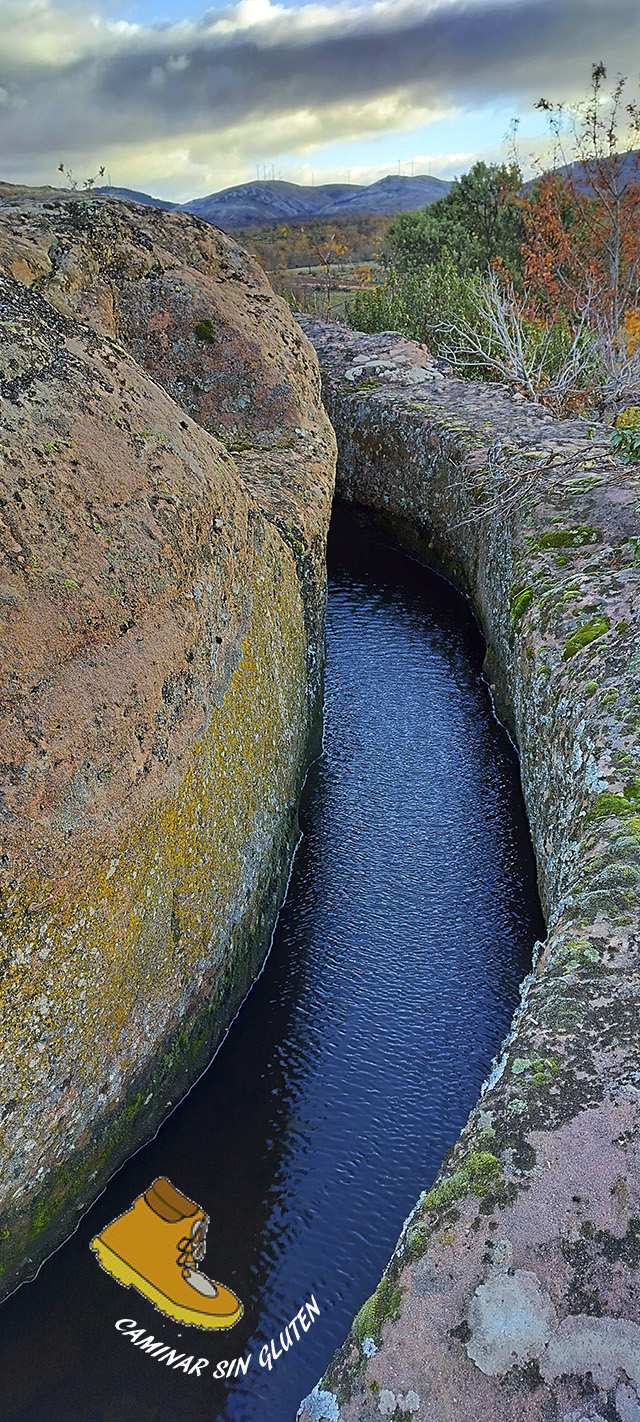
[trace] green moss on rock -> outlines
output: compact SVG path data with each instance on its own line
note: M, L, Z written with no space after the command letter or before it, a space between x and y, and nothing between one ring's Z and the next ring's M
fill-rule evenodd
M365 1302L354 1319L352 1330L359 1342L366 1338L372 1338L376 1344L380 1342L383 1324L387 1320L396 1320L400 1314L402 1299L402 1289L385 1276L371 1296Z
M585 525L581 525L572 529L557 529L541 535L537 541L537 546L541 549L558 549L577 548L602 541L602 533L598 529Z
M427 1195L423 1205L426 1210L433 1211L445 1207L468 1194L472 1194L482 1197L487 1194L489 1188L498 1185L500 1181L500 1164L497 1158L489 1151L472 1152L464 1163L451 1177L435 1186Z
M603 791L597 796L594 804L587 817L591 821L609 817L624 818L632 816L637 817L640 813L640 782L636 780L629 783L625 788L623 795L608 791Z
M197 339L209 343L215 343L216 337L215 332L211 320L207 318L197 321L194 326L194 334Z
M510 616L512 627L516 627L523 615L531 605L533 601L533 592L530 588L526 588L515 589L512 595Z
M592 618L575 631L566 642L563 653L563 660L567 660L609 630L610 624L610 619L606 615Z

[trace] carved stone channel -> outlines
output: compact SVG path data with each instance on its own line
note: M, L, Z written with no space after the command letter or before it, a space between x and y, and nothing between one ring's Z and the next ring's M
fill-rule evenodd
M331 324L303 322L322 362L324 399L339 441L338 495L379 519L406 548L444 568L471 598L487 638L486 672L499 711L517 742L548 935L526 984L510 1037L453 1152L406 1222L384 1278L354 1320L350 1334L298 1415L301 1422L371 1422L382 1417L440 1422L571 1422L640 1419L640 1076L639 1033L640 780L639 475L613 458L606 431L590 429L586 420L557 421L543 407L524 404L504 389L451 378L424 351L391 332L366 337Z

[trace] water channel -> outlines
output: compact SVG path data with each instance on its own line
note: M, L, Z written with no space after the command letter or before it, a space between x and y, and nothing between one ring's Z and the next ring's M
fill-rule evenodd
M114 1178L69 1241L0 1308L0 1418L10 1422L294 1422L298 1402L314 1386L360 1305L378 1281L406 1216L463 1125L511 1019L535 938L544 934L515 751L493 715L482 673L483 642L467 604L449 584L337 514L331 529L324 753L308 775L301 811L303 834L268 961L210 1068L157 1134ZM244 1303L244 1317L228 1332L209 1332L172 1323L130 1288L126 1290L99 1268L88 1241L159 1176L166 1176L211 1216L204 1270L233 1289ZM176 1369L141 1351L115 1324L126 1317L183 1355L209 1358L200 1374ZM226 1380L214 1377L220 1361L250 1357L247 1372ZM312 1297L319 1312L307 1311L283 1351L279 1332ZM272 1367L259 1363L273 1337Z

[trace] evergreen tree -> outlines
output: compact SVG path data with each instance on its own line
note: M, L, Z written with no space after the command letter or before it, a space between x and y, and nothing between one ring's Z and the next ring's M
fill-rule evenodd
M521 187L522 178L518 164L501 165L478 162L469 172L456 180L445 197L416 212L398 214L387 232L386 248L390 260L398 271L414 271L423 265L436 265L447 253L460 275L465 276L497 264L518 284L521 277L520 249L524 237L523 218L514 200Z

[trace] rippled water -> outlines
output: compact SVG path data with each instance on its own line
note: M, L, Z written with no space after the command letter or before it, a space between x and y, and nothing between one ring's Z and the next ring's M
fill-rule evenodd
M158 1133L117 1175L68 1243L0 1309L0 1417L9 1422L293 1422L298 1401L316 1382L355 1312L377 1282L407 1213L460 1131L511 1017L535 937L544 933L514 751L493 716L481 673L482 643L467 605L448 584L369 536L365 541L343 517L332 532L324 754L310 771L300 817L304 832L269 960L208 1072ZM91 1237L162 1173L211 1214L205 1270L235 1289L245 1304L244 1318L227 1334L178 1327L101 1271L87 1245ZM125 1316L182 1352L211 1360L201 1377L185 1375L140 1352L114 1325ZM260 1366L260 1351L313 1295L321 1313L272 1367ZM217 1361L252 1354L247 1375L227 1382L212 1378Z

